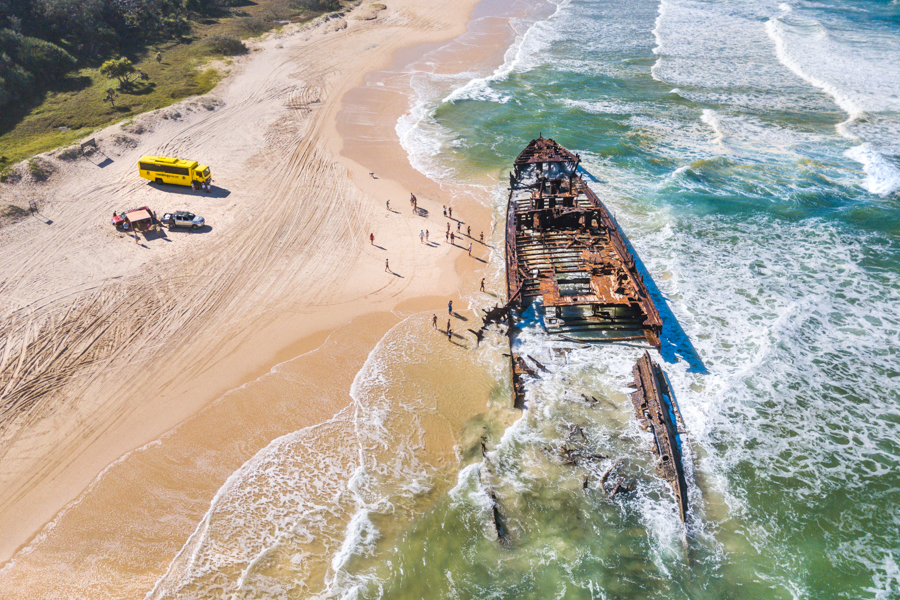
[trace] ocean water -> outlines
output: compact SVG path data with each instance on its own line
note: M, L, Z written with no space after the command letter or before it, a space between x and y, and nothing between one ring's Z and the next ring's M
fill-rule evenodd
M617 218L639 256L665 321L661 351L652 353L667 373L686 425L690 519L683 530L671 491L655 473L648 434L639 429L628 396L632 365L645 349L639 344L593 347L551 343L536 324L524 330L518 343L547 369L528 383L526 412L512 412L505 336L493 330L477 348L462 336L455 347L428 335L430 314L406 314L371 352L352 384L350 406L327 422L278 437L232 474L165 572L147 592L147 598L488 599L817 599L900 598L900 65L900 5L895 1L815 2L656 0L483 0L466 35L393 72L411 84L410 109L395 127L412 165L438 181L486 202L496 219L492 245L500 249L508 169L528 140L542 133L581 154L587 178ZM446 72L446 56L463 57L487 38L508 40L506 51L475 59L457 72ZM564 465L553 450L566 443L598 457L578 466ZM490 289L503 290L503 257L495 252L486 267ZM634 489L608 498L600 482L607 472L610 482L629 481ZM471 292L464 298L473 309L493 305L497 297ZM494 493L506 536L498 541L490 493ZM455 405L485 407L474 419L452 411Z
M500 63L478 65L456 77L429 74L427 59L410 70L416 98L396 129L415 167L443 181L489 187L498 223L505 205L505 179L511 161L527 142L541 133L580 153L595 188L616 216L643 261L667 320L660 355L689 431L691 523L685 540L676 517L673 496L657 478L625 395L639 347L560 348L534 329L523 336L526 350L550 368L529 390L529 412L489 446L485 460L464 465L449 496L391 546L360 598L900 598L900 155L900 5L894 2L641 1L563 0L533 6L510 19L517 35ZM563 466L542 448L578 444L609 456L595 471L618 464L615 475L635 480L635 491L608 500L590 469ZM494 489L511 536L508 543L497 543L486 489ZM601 400L593 409L580 401L583 393ZM587 438L572 440L573 425L582 426ZM495 259L493 278L503 278Z

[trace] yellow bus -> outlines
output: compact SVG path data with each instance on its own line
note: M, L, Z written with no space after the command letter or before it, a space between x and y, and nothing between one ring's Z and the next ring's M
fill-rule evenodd
M211 181L211 176L209 166L201 165L194 161L158 156L143 156L139 162L139 172L140 176L160 184L169 183L190 186L192 182L203 183Z

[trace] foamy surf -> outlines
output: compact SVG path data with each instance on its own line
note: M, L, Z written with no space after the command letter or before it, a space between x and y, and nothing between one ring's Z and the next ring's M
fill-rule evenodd
M885 31L873 31L863 35L844 32L833 32L815 18L799 18L789 11L784 12L792 17L789 23L784 15L771 18L766 24L766 31L773 42L778 60L800 78L827 94L847 115L848 119L836 125L837 131L845 138L861 144L847 151L845 156L862 164L866 175L864 186L871 193L885 196L900 189L900 145L896 141L900 128L900 121L896 116L900 111L900 78L892 58L900 49L900 33Z
M446 351L443 337L430 329L430 314L410 316L388 332L370 354L349 391L353 403L329 421L277 438L234 473L216 495L203 520L147 598L190 597L207 598L277 594L300 590L311 598L346 598L375 578L370 569L363 566L376 555L379 541L396 534L436 484L437 466L453 448L425 450L425 442L436 434L421 422L429 414L439 414L449 408L440 397L447 392L429 387L429 381L441 386L440 379L415 377L423 370L465 368L458 357L436 357Z

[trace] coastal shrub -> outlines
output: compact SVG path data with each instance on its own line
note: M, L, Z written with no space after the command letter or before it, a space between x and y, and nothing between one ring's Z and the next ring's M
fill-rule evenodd
M290 5L293 8L299 10L304 9L313 11L326 12L336 11L342 8L340 0L293 0Z
M232 36L226 35L211 35L205 41L205 45L210 53L226 56L232 56L246 53L248 50L244 42Z
M41 85L55 80L72 68L75 64L75 59L67 52L58 46L40 39L26 36L6 28L0 30L0 107L8 105L17 99L30 97Z
M79 145L71 145L59 151L56 155L58 159L65 161L70 161L78 159L82 155L81 150Z
M47 180L49 176L49 169L37 159L32 159L28 161L28 169L31 176L35 181L42 182Z
M99 72L110 79L115 78L120 82L120 87L130 81L130 77L135 73L136 69L131 61L126 58L119 58L105 61L99 68Z
M271 25L270 21L264 18L256 16L257 17L249 17L242 19L238 22L238 28L246 35L251 37L259 35L267 31Z
M0 226L7 224L11 224L25 218L30 214L28 210L13 204L0 205Z

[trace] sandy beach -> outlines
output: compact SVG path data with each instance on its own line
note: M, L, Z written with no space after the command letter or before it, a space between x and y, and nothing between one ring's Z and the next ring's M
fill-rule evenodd
M55 172L46 184L23 179L2 189L6 200L23 206L35 199L38 213L0 231L0 327L5 332L0 345L0 525L1 597L68 597L96 586L97 596L145 594L169 565L228 476L277 436L328 421L349 404L352 380L383 335L412 315L426 333L446 346L446 337L431 330L431 313L446 317L446 302L475 289L490 248L475 241L474 257L443 240L442 205L454 206L454 217L489 235L491 212L471 199L456 197L411 168L392 128L406 107L403 95L374 100L357 91L353 101L378 105L368 132L353 139L340 126L343 97L363 84L366 74L391 65L400 49L452 38L462 32L474 3L397 0L373 18L366 6L314 26L269 36L231 66L229 76L208 96L186 101L96 133L97 151L74 160L48 155ZM192 157L211 164L215 185L210 195L151 184L137 176L135 163L143 153ZM475 376L454 393L453 410L437 409L429 447L435 460L451 460L463 423L484 407L490 379ZM112 211L144 205L159 213L186 208L205 217L207 226L198 232L147 233L136 242L108 224ZM119 547L115 577L104 580L102 560L79 576L47 575L68 562L91 561L92 549L147 535L149 522L161 523L157 541L138 550ZM286 369L310 391L302 398L258 390L275 386ZM417 233L428 228L432 244L422 244ZM177 502L158 490L182 490ZM411 210L410 191L418 197L418 211ZM460 353L455 369L467 368ZM460 337L459 353L470 345Z

